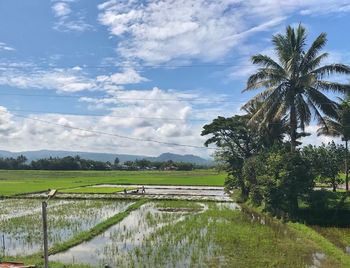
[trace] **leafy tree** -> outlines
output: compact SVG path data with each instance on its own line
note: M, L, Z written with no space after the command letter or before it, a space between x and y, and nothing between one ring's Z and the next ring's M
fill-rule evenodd
M219 149L216 155L225 161L227 165L228 171L230 173L230 177L227 183L231 186L239 187L241 190L243 195L247 195L248 191L242 179L242 167L245 159L251 157L254 153L258 152L259 138L256 131L252 131L247 125L249 118L246 114L245 116L237 115L231 118L219 117L214 119L212 123L205 125L201 134L203 136L210 135L209 139L205 143L205 147L211 144L215 144Z
M349 178L348 155L348 143L350 139L350 94L347 92L346 98L342 99L340 104L338 107L336 116L334 118L326 117L323 121L319 122L324 125L318 129L318 135L326 135L335 137L339 137L345 142L344 159L345 178L346 186L346 190L349 191Z
M301 25L296 28L289 26L286 29L286 33L273 36L272 40L276 54L277 60L265 55L259 54L252 57L252 63L260 66L257 72L249 77L245 91L263 88L265 89L249 101L244 107L250 106L253 102L262 102L262 105L250 120L252 122L260 120L263 125L269 122L273 122L274 119L286 117L289 122L289 129L291 152L296 150L298 134L297 130L300 129L304 132L305 126L309 124L313 113L320 121L324 120L324 115L335 117L337 106L335 102L327 97L323 92L331 91L343 93L350 90L350 85L345 85L340 83L327 81L322 78L334 73L346 74L350 74L350 68L342 64L334 64L321 66L322 61L329 55L326 53L321 53L321 49L325 46L327 40L326 33L321 33L311 45L308 50L305 49L307 36L305 28Z
M114 161L114 166L117 167L119 165L120 161L118 157L116 157Z
M303 199L307 200L312 192L314 179L315 177L310 167L310 162L298 152L293 153L273 150L253 157L245 161L243 169L243 174L244 180L250 189L249 196L252 201L255 205L265 204L265 209L275 215L279 215L283 216L287 214L291 217L295 216L298 209L298 200Z
M343 180L339 177L339 173L341 169L342 162L342 158L344 147L337 145L333 142L327 144L323 144L320 146L308 146L303 148L303 152L304 156L310 160L313 170L319 177L320 182L326 183L331 185L334 192L335 192L338 186Z

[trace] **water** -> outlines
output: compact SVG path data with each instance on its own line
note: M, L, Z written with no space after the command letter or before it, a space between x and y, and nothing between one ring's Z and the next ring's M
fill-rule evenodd
M177 222L184 220L188 212L165 212L157 209L153 203L144 204L140 209L131 212L129 216L100 235L89 241L72 248L67 251L50 257L50 261L59 261L65 263L81 263L99 266L104 264L108 264L114 267L119 265L125 260L129 258L129 253L133 251L136 248L142 245L146 238L153 234L156 230L168 224L174 224ZM207 205L202 205L202 212L207 209Z
M50 256L50 261L56 261L68 264L76 263L83 264L89 264L97 267L101 267L106 264L114 267L190 267L194 257L198 265L193 267L205 267L204 262L219 250L214 243L208 240L209 234L206 223L208 222L196 221L199 213L205 213L208 209L208 205L199 203L202 208L199 212L177 209L172 212L166 212L157 208L157 202L145 204L139 209L130 213L126 218L106 231L102 234L89 241L74 247L65 252ZM219 203L210 205L216 207L216 209L237 209L236 205L227 205L223 203ZM198 228L191 228L193 219L200 227ZM219 257L219 263L224 260Z
M131 203L126 201L99 201L83 200L75 201L51 200L48 209L48 231L49 245L56 243L60 243L69 239L81 232L89 229L99 223L120 212L125 210ZM5 240L5 256L14 256L19 255L24 256L32 254L42 250L42 227L41 204L40 200L17 200L10 200L7 202L2 202L0 211L0 237L4 236ZM7 210L15 205L18 208L8 214L4 214Z

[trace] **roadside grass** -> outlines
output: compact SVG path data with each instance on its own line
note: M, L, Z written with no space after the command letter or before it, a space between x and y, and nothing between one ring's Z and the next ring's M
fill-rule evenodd
M76 188L72 188L68 189L60 190L60 192L65 193L80 193L99 194L110 194L112 193L123 192L125 188L128 191L136 189L135 187L78 187Z
M25 170L0 170L0 196L7 196L26 193L44 191L48 189L57 189L62 190L71 188L75 188L83 186L89 186L97 184L117 184L130 185L134 184L145 185L182 185L205 186L223 186L226 175L226 173L219 173L211 168L207 170L179 171L59 171Z

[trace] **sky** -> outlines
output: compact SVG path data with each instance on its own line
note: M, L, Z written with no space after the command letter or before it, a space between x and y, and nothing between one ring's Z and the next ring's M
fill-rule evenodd
M13 151L36 150L42 149L156 155L166 152L197 155L208 157L213 153L212 149L202 148L205 138L200 135L203 125L210 122L219 115L226 116L242 113L239 107L258 92L242 93L247 79L256 69L250 62L251 56L261 52L274 57L271 40L272 35L283 32L286 26L302 24L308 29L308 44L322 32L328 33L328 43L324 50L331 54L325 63L340 63L350 64L350 37L348 30L350 15L350 0L214 0L112 0L108 1L86 0L56 0L52 1L22 0L0 0L0 149ZM312 135L304 139L304 143L321 144L331 138L315 136L317 125L313 122L307 129ZM331 77L330 79L346 81L344 77Z

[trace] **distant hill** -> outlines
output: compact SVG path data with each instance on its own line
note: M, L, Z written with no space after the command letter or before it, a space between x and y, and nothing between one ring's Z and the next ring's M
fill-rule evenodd
M153 157L140 155L116 154L106 153L82 152L65 151L45 150L33 151L13 152L0 150L0 157L16 157L20 155L26 156L29 162L35 160L43 158L56 157L74 156L78 155L82 158L87 159L106 162L108 161L113 163L117 156L121 162L129 161L133 161L137 159L146 159L152 161L158 161L162 162L171 160L175 162L187 162L200 165L214 165L212 160L202 158L198 156L192 155L182 155L170 153L163 153L157 157Z

